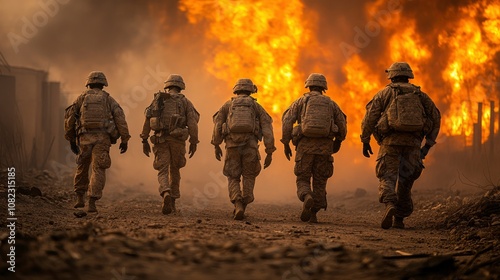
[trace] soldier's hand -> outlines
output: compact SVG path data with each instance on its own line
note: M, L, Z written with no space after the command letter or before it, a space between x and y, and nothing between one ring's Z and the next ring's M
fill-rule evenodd
M284 152L287 159L290 160L291 156L292 156L292 152L290 146L290 144L288 143L286 144L284 144Z
M195 153L197 149L197 144L193 143L191 143L189 147L189 158L191 158Z
M151 152L151 148L147 140L148 139L144 139L142 143L143 143L143 152L145 155L149 157L149 155Z
M371 147L369 143L363 143L363 154L365 157L370 158L370 155L373 155L373 152Z
M270 153L269 155L268 153L264 161L264 169L265 169L271 165L272 159L272 154Z
M426 144L426 145L423 146L420 151L420 157L422 160L425 159L425 158L429 151L431 147L431 146Z
M341 145L341 141L337 140L335 140L333 144L333 153L337 153L340 149Z
M75 144L77 143L73 141L71 142L70 143L70 147L72 152L76 155L80 154L79 153L79 148L77 144Z
M221 160L223 154L222 153L222 151L219 145L216 145L215 148L215 156L218 161L222 161Z
M128 148L128 144L127 142L123 142L119 144L120 153L122 154L126 152Z

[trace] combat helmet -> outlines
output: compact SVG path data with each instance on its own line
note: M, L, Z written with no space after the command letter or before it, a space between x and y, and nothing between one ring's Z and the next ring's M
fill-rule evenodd
M174 86L178 87L182 90L185 90L185 84L181 75L175 74L171 74L164 83L164 89L166 89L172 86Z
M411 79L415 78L412 70L410 66L407 62L395 62L387 69L384 71L387 73L388 79L392 79L395 77L400 76L404 76L409 78Z
M240 78L242 79L238 79L238 80L233 88L233 93L235 93L239 91L247 91L251 93L255 93L257 92L257 88L254 84L251 79L245 78Z
M106 77L103 72L99 71L93 71L89 73L85 86L87 86L86 87L91 84L101 84L104 86L108 86L107 80Z
M324 75L319 73L313 73L309 75L305 82L305 88L307 88L313 86L317 86L322 88L325 90L327 90L327 83L326 79Z

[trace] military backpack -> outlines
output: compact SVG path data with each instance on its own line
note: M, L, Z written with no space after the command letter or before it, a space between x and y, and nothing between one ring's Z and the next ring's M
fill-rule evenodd
M249 96L240 96L231 98L231 104L229 108L227 123L228 133L254 133L256 126L256 113L255 102L253 98Z
M404 132L421 132L423 129L426 122L426 116L424 108L421 101L421 93L419 87L413 86L409 88L395 85L390 85L394 93L390 104L386 110L388 127L395 131Z
M302 105L300 124L302 134L307 137L319 138L326 137L331 137L335 131L337 126L334 124L332 100L327 96L320 94L307 94L306 97L303 107Z

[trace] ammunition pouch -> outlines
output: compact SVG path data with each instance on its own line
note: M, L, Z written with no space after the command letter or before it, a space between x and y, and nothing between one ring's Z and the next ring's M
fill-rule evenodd
M303 136L300 124L295 126L294 126L292 130L292 144L295 146L297 146L299 142L302 138Z
M181 128L177 127L170 132L170 136L182 141L186 141L188 139L189 135L188 128Z
M110 120L110 121L108 124L106 131L109 134L110 138L111 144L116 144L118 139L120 138L120 135L113 120Z

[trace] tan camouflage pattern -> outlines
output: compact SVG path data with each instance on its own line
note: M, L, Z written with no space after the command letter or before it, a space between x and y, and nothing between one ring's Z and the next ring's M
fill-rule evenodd
M129 132L128 127L123 110L113 97L108 94L108 103L109 109L113 117L114 122L121 138L121 142L127 143L131 136L130 136ZM77 118L70 118L66 124L65 122L65 138L69 141L76 141L77 136L87 133L78 128ZM95 92L102 91L99 89L92 89L86 91L79 96L76 101L72 104L71 108L66 109L80 115L80 109L82 105L84 100L85 94L92 94ZM96 133L100 131L91 131L88 133Z
M258 149L250 146L243 146L241 147L237 147L227 148L224 162L223 173L228 179L228 186L230 201L234 203L239 200L246 204L248 204L254 201L253 188L254 190L255 179L259 174L261 170L260 157ZM243 188L241 188L240 183L241 179L242 181Z
M333 174L333 146L334 140L329 138L316 138L302 137L296 148L295 163L294 172L297 177L296 181L298 198L303 201L306 194L311 194L314 200L314 211L321 209L326 209L327 205L326 194L326 185L327 181ZM292 138L292 130L295 123L299 120L305 101L305 95L298 99L284 112L282 120L282 136L281 143L288 144ZM335 139L342 142L345 138L347 133L347 124L345 115L334 101L331 101L334 109L334 122L338 127L339 131ZM311 92L308 94L322 94L318 92ZM312 178L312 187L311 184L311 176Z
M186 165L186 141L169 135L163 131L155 132L151 138L153 146L152 150L155 157L153 164L153 168L158 171L159 193L162 197L164 192L169 192L172 198L176 199L180 197L180 169ZM184 96L186 107L182 109L185 114L186 125L188 129L189 141L192 145L199 143L198 136L198 130L199 114L192 103ZM143 140L147 140L151 131L150 124L150 117L146 116L141 135L140 136ZM182 95L173 88L167 92L172 95Z
M100 199L106 182L106 176L105 172L111 165L111 159L109 155L109 152L111 144L109 137L106 133L95 133L93 134L87 133L79 136L79 143L80 153L78 154L76 159L77 167L74 179L74 191L78 194L86 194L90 197L97 199ZM89 174L90 166L92 166L92 171L89 181Z
M185 142L173 141L166 141L162 143L155 144L152 149L154 156L155 156L153 164L154 169L158 171L159 192L162 197L164 192L170 193L171 197L175 199L180 198L180 169L186 165L186 160L185 156L186 152Z
M409 217L413 211L413 204L411 194L411 190L415 180L419 178L423 169L423 164L420 158L420 148L412 146L381 145L377 158L376 171L376 175L379 180L379 201L382 203L394 203L396 206L396 216L401 217Z
M440 129L441 115L434 103L426 93L422 92L422 96L421 100L427 117L431 122L431 126L428 130L430 131L424 135L421 133L416 133L394 132L386 136L379 144L384 145L398 145L420 147L425 136L426 144L432 146L435 144ZM366 113L362 122L362 126L361 141L364 143L369 143L372 134L377 133L376 126L382 114L390 104L393 94L393 90L388 84L385 88L378 92L370 102L366 105ZM407 83L394 83L402 87L414 87L414 85Z
M311 194L314 200L313 211L317 212L318 210L327 208L326 189L327 180L333 175L333 158L331 155L321 154L301 154L297 153L294 170L294 174L296 175L297 195L300 200L303 201L306 194ZM312 188L311 185L311 176L312 178Z
M258 136L253 133L231 133L227 135L223 135L222 126L227 120L231 102L230 100L225 103L213 117L214 123L214 127L211 144L216 145L220 145L225 141L226 154L224 160L224 166L223 173L228 179L229 196L232 204L239 200L246 204L251 203L254 199L253 191L255 183L255 179L261 171L260 156L258 149ZM264 142L266 154L271 154L276 150L272 125L272 119L262 106L256 102L258 125ZM243 189L239 186L242 179Z

